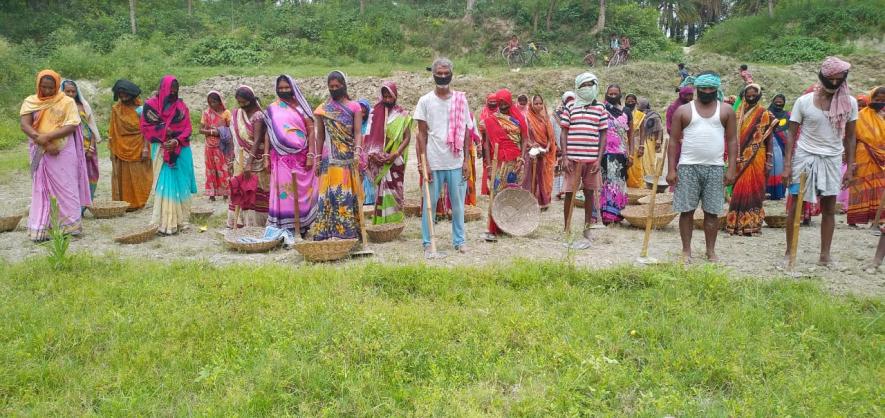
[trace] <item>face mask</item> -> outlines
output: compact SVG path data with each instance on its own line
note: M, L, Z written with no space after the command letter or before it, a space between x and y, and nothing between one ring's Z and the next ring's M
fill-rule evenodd
M505 114L509 113L510 107L511 106L502 105L498 108L500 112Z
M606 96L606 101L610 104L615 105L619 104L620 100L621 99L617 96Z
M497 108L497 104L487 104L487 108L491 110L495 110Z
M347 89L346 87L342 87L334 90L329 90L331 98L337 101L347 96Z
M178 99L178 95L176 94L169 94L171 95L167 96L167 102L170 103L175 103Z
M444 88L448 87L452 80L452 74L447 75L449 76L444 77L440 77L435 75L433 76L435 84L439 87Z
M598 86L588 86L579 88L575 93L584 101L589 102L593 102L596 98L598 94Z
M832 83L825 77L824 77L822 73L819 73L819 80L821 84L826 91L831 93L836 91L847 79L847 76L843 79L837 83Z
M634 104L627 104L629 105L625 105L625 109L627 109L631 111L636 108L636 105Z
M279 92L277 93L280 98L286 100L292 99L294 96L294 92L292 91L287 91L285 92Z
M710 103L717 99L718 95L716 91L708 93L707 93L699 91L697 93L698 98L701 103L706 104Z
M397 104L394 102L383 102L383 105L387 108L389 109L394 107Z
M783 110L784 107L781 105L773 105L772 108L774 110L778 112L784 111Z
M760 96L757 96L753 97L747 97L746 100L747 103L752 106L752 105L756 105L759 101L760 100Z
M869 105L869 106L878 112L882 110L885 105L885 102L874 102Z

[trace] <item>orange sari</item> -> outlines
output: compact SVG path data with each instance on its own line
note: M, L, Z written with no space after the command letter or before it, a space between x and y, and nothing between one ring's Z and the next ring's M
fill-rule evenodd
M549 147L549 151L538 156L536 160L534 177L535 189L531 191L536 197L541 208L546 208L551 202L554 175L554 171L556 164L556 140L552 124L545 108L542 112L538 113L532 109L526 113L528 124L529 137L533 142L542 147ZM526 183L531 187L531 181ZM529 166L528 170L532 170Z
M108 145L111 154L112 170L111 183L113 200L127 201L130 205L129 210L135 210L144 207L150 194L153 183L153 170L150 158L142 158L142 153L146 145L140 127L139 113L135 110L142 104L137 98L134 106L129 106L119 101L113 105L109 125L109 136Z
M856 176L849 189L849 202L847 222L855 225L873 222L885 189L885 120L873 109L868 107L860 111L856 125L856 135L857 141L855 162L857 167Z
M769 148L771 135L778 121L770 112L761 105L757 105L749 109L745 101L738 110L738 117L740 152L737 162L738 177L734 185L733 192L726 220L726 229L730 234L745 235L751 235L760 233L764 216L763 202L765 198L767 180L766 175L768 171L766 165L767 157L766 153Z

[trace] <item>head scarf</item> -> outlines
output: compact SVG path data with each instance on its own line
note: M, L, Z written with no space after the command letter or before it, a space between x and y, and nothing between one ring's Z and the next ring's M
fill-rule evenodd
M651 108L648 98L640 97L637 102L637 109L645 113L645 117L642 122L643 129L639 129L643 139L655 134L663 129L660 115Z
M207 94L207 105L209 99L212 95L216 95L222 107L222 111L223 113L226 109L227 111L226 106L224 102L224 99L222 95L219 91L214 90L210 90Z
M162 148L164 162L173 167L183 147L189 146L189 141L192 129L189 114L189 110L183 101L179 98L173 103L168 103L168 99L171 93L172 85L178 81L171 75L167 75L162 78L157 94L145 102L141 118L141 128L146 141L154 143L163 144L170 135L178 141L177 146L171 149Z
M284 74L278 77L276 83L278 83L281 79L285 79L289 83L293 93L293 97L300 108L299 111L302 117L314 120L313 112L300 87L291 76Z
M856 99L858 103L858 107L861 108L868 106L871 100L869 96L865 94L861 94L857 95Z
M112 88L113 96L113 100L116 101L119 99L119 92L123 92L126 93L134 98L140 96L142 91L137 85L128 80L124 79L117 80Z
M846 78L833 95L829 110L824 112L838 138L843 139L845 127L851 112L850 91L846 73ZM847 62L835 57L828 57L822 64L820 71L820 75L824 77L830 77L845 73L850 70L851 65ZM817 89L818 95L823 88L819 82Z
M404 112L404 109L395 102L398 100L398 89L396 84L392 81L384 81L381 86L378 101L374 106L371 115L371 124L369 134L364 138L363 145L366 153L370 154L374 152L382 152L383 150L386 138L386 128L387 122L386 117L396 112ZM383 92L386 91L393 96L395 105L389 109L384 105L383 98Z
M327 80L333 80L331 79L337 80L342 84L345 89L348 87L347 75L343 71L337 70L333 70L327 75ZM349 93L344 96L350 99ZM331 98L330 96L330 100L332 100Z
M678 108L684 104L688 103L687 96L690 94L694 95L694 89L691 85L686 85L680 88L678 97L671 103L667 109L665 116L666 118L666 128L668 133L671 131L672 118Z
M242 85L235 90L235 97L239 97L245 99L249 105L257 105L260 109L260 103L253 90L250 86Z
M702 88L715 88L717 91L718 100L721 101L724 99L724 94L721 88L721 79L719 75L714 73L704 73L696 77L694 81L694 86L699 89ZM761 88L760 91L761 94Z
M694 88L691 86L685 86L680 88L678 97L676 101L682 104L689 102L688 97L690 95L694 96Z
M512 93L507 88L499 90L496 94L499 104L499 110L501 102L507 103L510 107L509 114L519 121L520 125L524 127L526 124L526 117L518 107L513 105Z
M65 96L63 92L59 88L61 85L61 78L59 74L52 70L44 69L37 74L35 85L35 94L27 97L24 101L20 110L20 116L33 113L39 111L44 110L55 105L64 100ZM42 96L40 89L40 83L43 78L48 76L54 80L57 89L55 94L51 96ZM37 123L36 117L34 123L35 127Z
M688 76L680 83L679 87L682 88L687 86L689 87L694 86L696 81L696 77L694 76Z
M642 97L637 99L637 110L644 112L651 110L650 103L648 99L644 97Z
M779 98L783 100L786 105L786 99L785 95L781 94L776 94L772 99L771 103L768 109L771 113L775 115L775 117L779 119L785 119L788 115L788 113L782 106L779 110L774 104L775 100Z
M75 102L81 104L86 115L86 119L84 120L92 133L92 141L101 142L100 133L95 122L93 110L87 100L82 96L78 86L73 80L65 79L61 84L60 89L63 93L65 84L72 84L76 90Z
M497 111L497 103L494 109L490 109L487 104L488 102L493 100L497 102L497 97L495 93L491 93L487 95L486 100L480 113L479 118L480 121L493 114Z
M577 75L575 82L575 93L576 91L575 106L582 107L595 103L598 95L598 79L594 74L587 72ZM592 87L586 87L582 89L580 86L589 81L596 81L596 85Z

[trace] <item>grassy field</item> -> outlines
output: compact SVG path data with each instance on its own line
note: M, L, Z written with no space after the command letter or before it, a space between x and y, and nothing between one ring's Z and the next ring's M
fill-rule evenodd
M451 270L420 266L340 268L320 266L302 268L239 266L222 268L196 263L155 264L79 255L59 272L41 258L0 268L0 414L41 416L104 415L184 415L479 416L599 415L682 416L881 416L884 342L881 301L831 296L809 283L732 281L713 267L688 271L673 267L587 271L562 264L520 263L514 266Z

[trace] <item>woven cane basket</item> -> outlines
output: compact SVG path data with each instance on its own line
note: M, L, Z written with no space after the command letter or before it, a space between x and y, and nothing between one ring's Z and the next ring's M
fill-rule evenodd
M403 210L405 216L410 217L421 217L421 206L420 201L406 199L404 203Z
M465 206L464 218L465 222L471 222L478 221L482 219L483 210L479 207L470 205Z
M0 216L0 232L6 232L13 231L17 226L24 215L22 213L17 215L12 215Z
M766 215L764 218L765 223L768 227L775 228L785 228L787 224L787 215Z
M158 229L158 224L152 224L135 232L119 236L113 239L116 242L122 244L140 244L151 240L156 237Z
M704 217L705 217L703 209L697 208L693 215L693 224L695 229L699 230L703 230ZM727 212L720 215L718 219L719 221L719 225L718 229L724 229L726 225Z
M651 195L652 190L648 189L638 188L628 188L627 190L628 200L628 204L633 205L639 204L639 199Z
M532 193L522 189L514 188L509 188L498 193L495 197L492 207L492 214L495 222L501 230L510 235L515 236L526 236L531 234L538 228L540 221L540 209L536 200Z
M197 223L206 221L210 217L214 214L214 209L210 207L197 207L191 208L190 215L190 220Z
M636 206L629 206L622 210L621 214L631 226L642 229L646 228L646 221L648 218L649 205L640 205ZM671 205L667 204L656 204L652 221L653 228L662 228L668 225L675 219L678 214L673 210Z
M357 243L357 239L331 239L323 241L303 241L294 245L294 248L307 260L313 262L335 261L346 257Z
M655 197L655 205L662 204L671 204L673 200L673 193L657 193ZM651 195L649 194L645 196L638 199L637 203L643 205L651 203Z
M253 242L240 242L239 238L253 238L260 239L264 236L265 228L257 227L247 227L229 231L225 234L224 239L225 245L230 249L247 253L258 253L270 251L280 245L280 240L276 240Z
M376 243L381 243L390 242L398 239L404 229L405 224L401 222L397 223L393 223L374 225L367 225L365 230L370 241Z
M113 218L123 216L129 207L129 203L124 201L96 201L98 202L93 202L89 209L95 218L102 219Z

